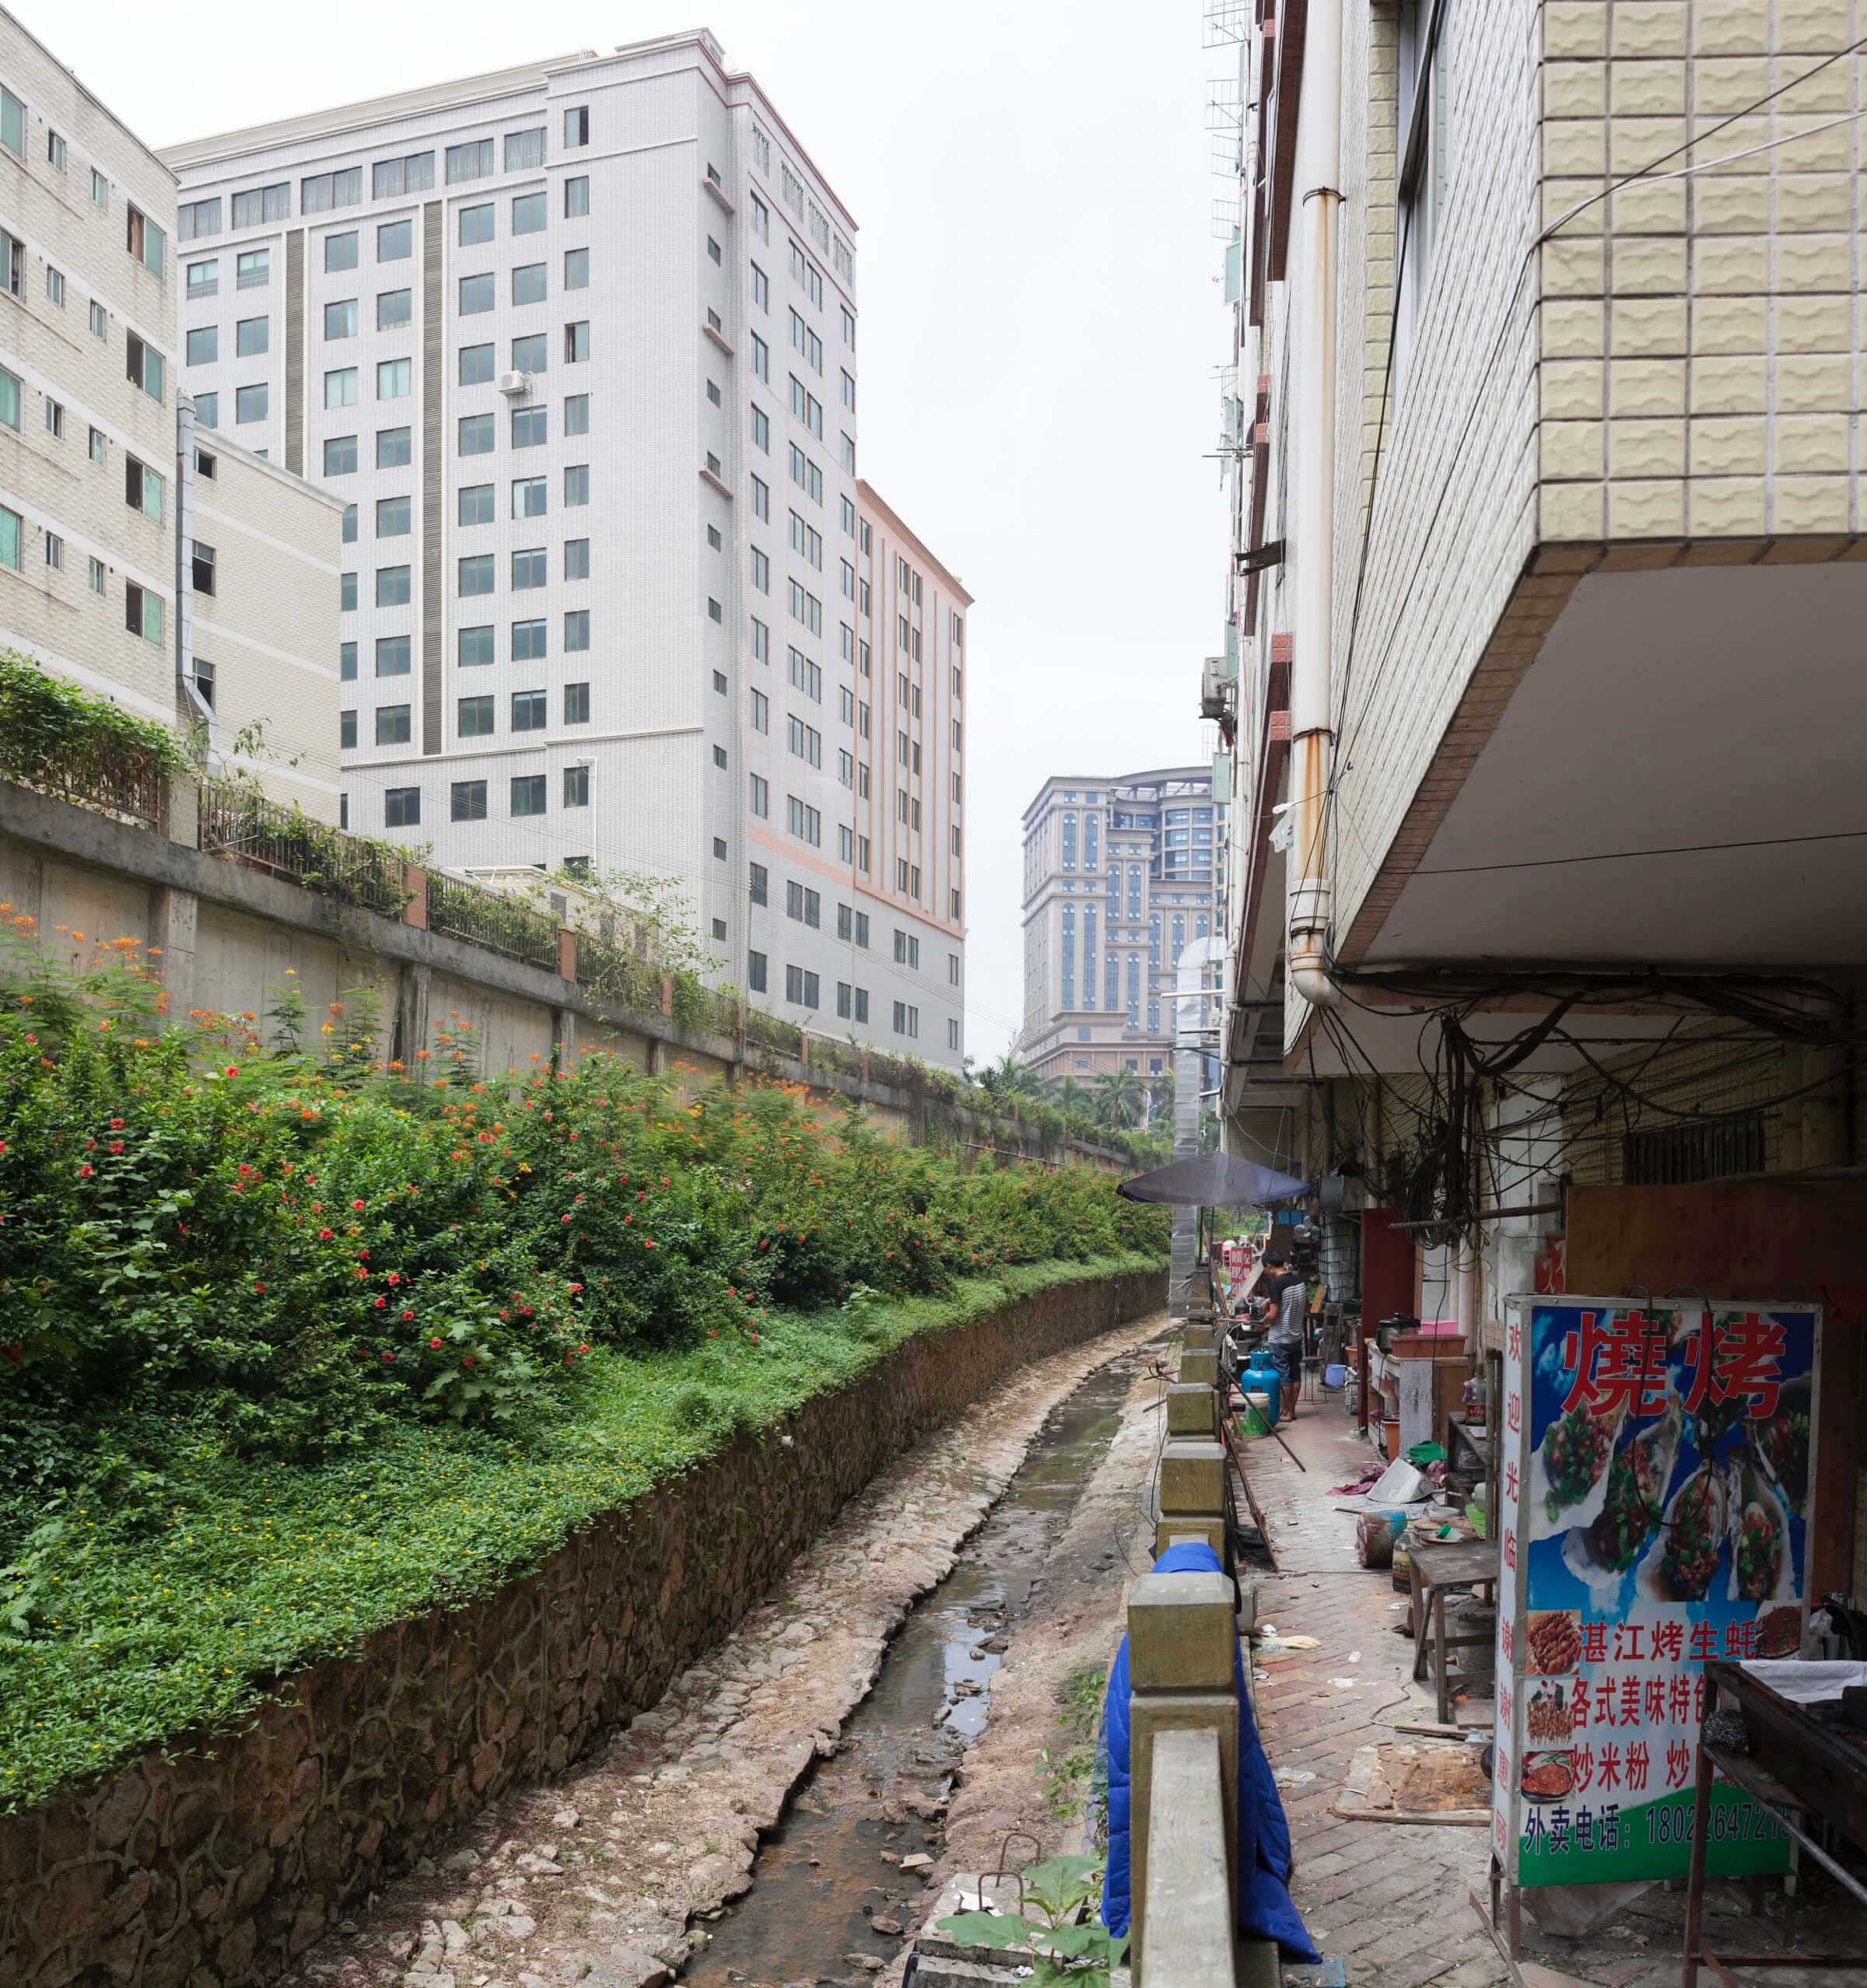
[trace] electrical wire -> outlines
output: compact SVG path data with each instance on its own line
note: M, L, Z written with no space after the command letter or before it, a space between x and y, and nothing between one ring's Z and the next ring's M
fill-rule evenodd
M1416 1145L1389 1172L1385 1195L1408 1211L1431 1210L1414 1228L1422 1241L1458 1248L1476 1226L1470 1185L1481 1166L1496 1183L1499 1144L1506 1130L1486 1125L1483 1096L1539 1048L1553 1041L1576 1054L1589 1068L1593 1091L1551 1103L1550 1112L1566 1126L1578 1107L1592 1115L1524 1176L1546 1175L1551 1160L1596 1138L1604 1103L1618 1103L1625 1137L1632 1136L1634 1111L1698 1126L1730 1122L1841 1085L1846 1077L1838 1072L1718 1113L1670 1104L1659 1092L1729 1076L1780 1055L1784 1043L1843 1047L1867 1041L1867 1033L1810 1011L1841 1005L1834 989L1819 980L1660 973L1463 975L1465 986L1454 989L1444 974L1357 973L1332 961L1329 971L1354 1007L1388 1016L1349 992L1349 981L1421 999L1419 1060L1428 1087L1428 1107L1416 1114ZM1757 1045L1750 1052L1666 1080L1659 1067L1668 1055L1701 1052L1709 1038L1701 1033L1678 1041L1683 1013L1630 1077L1607 1068L1583 1038L1561 1025L1571 1010L1628 1000L1671 1001L1736 1021ZM1515 299L1536 251L1583 211L1630 184L1688 177L1855 121L1860 112L1666 175L1653 170L1756 111L1867 43L1866 36L1643 167L1613 182L1540 231L1526 247L1426 528L1428 539L1436 531L1467 436L1515 317ZM1389 322L1377 443L1365 501L1340 709L1347 717L1391 389L1399 299L1398 279ZM1487 996L1531 991L1538 984L1554 1003L1546 1015L1482 1054L1463 1026ZM1862 838L1867 831L1465 866L1419 873L1460 874ZM1340 834L1340 776L1372 711L1398 642L1398 633L1384 652L1349 730L1336 730L1317 834ZM1379 1076L1344 1016L1319 1010L1323 1031L1352 1075L1354 1052ZM1402 625L1423 569L1417 565L1392 625ZM1440 1023L1439 1054L1428 1062L1424 1041L1435 1014ZM1332 1113L1325 1112L1332 1146L1338 1142Z
M1659 175L1655 170L1762 109L1837 62L1867 47L1867 35L1849 45L1635 170L1617 178L1537 233L1527 244L1512 281L1497 334L1477 373L1479 383L1448 458L1448 465L1424 537L1429 542L1436 530L1473 419L1496 374L1496 360L1512 325L1517 292L1537 250L1582 212L1629 186L1652 180L1689 177L1750 155L1745 152L1697 163L1676 173ZM1375 694L1397 646L1397 635L1382 656L1354 728L1332 759L1329 786L1335 790L1339 766L1347 761L1375 701ZM1399 629L1425 567L1424 562L1417 562L1393 625ZM1400 296L1399 263L1396 261L1394 299L1389 324L1389 360L1391 370L1394 331L1397 327ZM1347 640L1344 680L1352 670L1361 594L1358 587ZM1364 513L1362 560L1365 558L1379 486L1371 492ZM1809 131L1786 135L1759 151L1817 134ZM1824 130L1867 114L1857 111L1819 128Z
M1673 845L1488 863L1416 869L1413 877L1446 877L1548 868L1704 853L1735 852L1867 839L1867 829L1680 845Z

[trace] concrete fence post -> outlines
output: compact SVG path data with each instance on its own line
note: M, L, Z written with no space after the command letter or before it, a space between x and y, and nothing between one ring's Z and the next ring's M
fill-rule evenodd
M664 1017L671 1017L673 1010L674 980L672 975L664 974L660 976L659 999L660 1012Z
M1170 1437L1162 1446L1158 1470L1159 1517L1157 1529L1156 1556L1178 1539L1196 1539L1210 1546L1224 1561L1227 1457L1224 1445L1214 1438Z
M402 885L405 895L402 922L415 929L428 930L429 919L428 872L424 866L412 863L404 865Z
M1190 1316L1180 1332L1180 1359L1177 1378L1168 1388L1166 1410L1167 1424L1160 1468L1156 1557L1177 1538L1199 1538L1224 1559L1228 1460L1224 1443L1217 1332L1208 1314Z
M559 978L575 985L578 977L578 948L576 932L570 929L560 927L556 933L556 971Z
M168 840L191 849L201 846L201 793L198 775L191 770L160 775L158 829Z
M1167 1429L1169 1437L1216 1441L1218 1438L1217 1405L1215 1389L1207 1384L1178 1381L1169 1384L1167 1397Z
M1207 1982L1229 1983L1239 1727L1233 1598L1229 1581L1217 1572L1151 1573L1134 1581L1129 1601L1131 1936L1135 1980L1165 1988L1198 1988ZM1202 1948L1211 1944L1215 1910L1224 1924L1225 1972L1193 1972L1180 1951L1183 1930L1199 1928ZM1161 1906L1158 1945L1150 1965L1148 1913ZM1196 1735L1195 1742L1158 1746L1163 1735Z

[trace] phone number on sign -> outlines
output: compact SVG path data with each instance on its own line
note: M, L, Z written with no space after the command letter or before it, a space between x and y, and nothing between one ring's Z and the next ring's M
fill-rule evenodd
M1710 1820L1709 1839L1715 1842L1746 1841L1778 1838L1784 1834L1778 1822L1761 1808L1746 1803L1713 1808ZM1645 1815L1649 1844L1690 1843L1694 1839L1695 1815L1691 1810L1663 1805L1649 1809Z

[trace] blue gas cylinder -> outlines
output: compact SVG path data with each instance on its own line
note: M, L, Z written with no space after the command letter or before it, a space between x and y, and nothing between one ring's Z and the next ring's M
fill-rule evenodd
M1254 1349L1241 1378L1246 1393L1258 1393L1267 1397L1266 1420L1273 1427L1280 1418L1280 1398L1284 1380L1282 1372L1267 1344Z

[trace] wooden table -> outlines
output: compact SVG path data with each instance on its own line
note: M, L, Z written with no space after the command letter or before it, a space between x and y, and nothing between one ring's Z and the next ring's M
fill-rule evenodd
M1724 1703L1743 1709L1751 1751L1739 1757L1700 1737L1687 1900L1682 1988L1696 1988L1701 1965L1710 1968L1724 1988L1739 1988L1732 1969L1785 1966L1862 1971L1867 1965L1860 1956L1801 1953L1718 1955L1704 1942L1703 1904L1713 1781L1721 1775L1775 1817L1789 1837L1859 1902L1867 1906L1867 1887L1803 1828L1798 1817L1809 1811L1828 1822L1858 1848L1867 1847L1867 1755L1809 1709L1771 1689L1766 1663L1759 1670L1717 1660L1704 1665L1706 1720Z
M1452 1719L1446 1658L1449 1648L1485 1643L1491 1640L1490 1632L1448 1637L1445 1625L1445 1598L1447 1590L1459 1586L1490 1586L1495 1603L1500 1548L1494 1539L1473 1539L1410 1549L1411 1591L1410 1621L1415 1646L1413 1677L1418 1682L1425 1676L1430 1626L1439 1722L1449 1724Z

